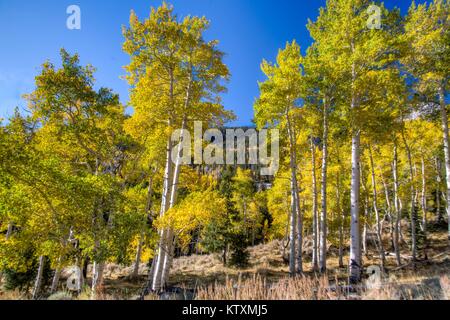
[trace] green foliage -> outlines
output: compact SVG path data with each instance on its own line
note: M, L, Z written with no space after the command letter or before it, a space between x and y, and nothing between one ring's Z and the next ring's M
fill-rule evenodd
M177 252L184 253L194 248L221 255L225 264L239 268L247 268L249 260L248 246L267 241L288 238L290 217L295 213L303 219L302 229L306 238L312 235L313 198L327 202L328 241L337 246L347 243L349 226L352 135L361 132L361 202L368 214L360 220L372 229L377 225L375 210L387 221L393 221L397 209L409 223L415 222L418 250L425 249L428 233L434 231L433 219L444 220L446 177L440 125L422 111L428 107L434 113L440 96L441 111L445 116L448 85L449 55L448 1L438 0L422 5L413 4L404 20L397 9L389 10L379 2L383 18L381 31L367 28L368 8L372 0L329 0L315 21L310 21L307 26L314 41L304 57L295 39L279 51L275 63L263 61L261 68L267 79L259 84L260 95L255 102L255 122L258 128L274 127L281 130L281 167L268 191L258 190L257 176L253 171L237 167L211 168L183 166L174 187L165 171L168 158L176 148L170 138L176 128L192 129L193 121L198 120L209 126L221 127L235 116L221 104L230 74L216 40L207 41L205 36L210 23L206 18L191 16L180 19L168 4L152 9L149 17L141 21L132 11L129 26L123 28L123 51L131 56L126 69L133 115L127 115L116 94L109 89L96 86L94 67L81 65L78 55L61 50L61 65L45 62L36 78L34 91L25 97L30 115L24 116L17 109L7 123L0 123L0 265L7 289L28 290L35 280L38 257L45 256L44 286L48 284L52 270L67 267L86 258L99 263L115 262L128 265L134 262L138 248L143 249L137 262L152 259L161 229L174 231ZM327 195L322 200L312 182L320 173L323 158L327 160ZM393 163L394 144L398 154L398 190L394 190ZM170 206L164 207L165 183L175 192ZM298 207L290 200L298 190ZM428 230L424 228L425 217L430 221ZM323 138L327 128L329 141ZM324 158L326 141L328 156Z
M38 267L38 261L33 255L33 249L29 249L24 253L23 258L27 266L25 269L13 269L7 268L2 271L4 278L4 282L3 287L5 290L12 291L17 290L24 291L28 291L33 285L36 278ZM44 264L43 278L43 282L44 286L50 284L53 274L47 259L45 266Z
M248 244L245 240L245 234L234 233L231 238L231 243L230 247L232 252L231 254L230 265L239 268L244 268L248 266L249 262L250 255L247 248Z

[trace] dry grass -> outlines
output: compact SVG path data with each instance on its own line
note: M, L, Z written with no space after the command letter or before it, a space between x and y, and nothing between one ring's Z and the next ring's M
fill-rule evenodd
M19 292L18 290L12 291L2 292L4 291L0 290L0 300L26 300L27 298L27 296L23 293Z
M402 268L397 268L394 255L388 255L386 266L390 272L382 276L381 285L377 288L368 289L362 286L352 293L346 292L348 288L347 283L348 272L346 267L340 268L336 248L330 248L327 261L328 271L327 275L319 278L312 272L310 261L307 256L305 263L305 276L293 279L288 277L288 267L282 260L282 246L280 242L276 241L269 244L249 248L250 256L250 264L247 269L241 270L224 267L218 256L212 255L184 257L175 260L172 279L172 286L181 286L196 287L197 299L204 300L226 300L230 299L245 300L307 300L354 299L377 300L427 300L448 299L450 283L449 279L450 271L449 249L446 232L438 232L430 235L430 246L428 250L429 260L412 264L404 257ZM375 249L371 248L368 254L363 257L364 266L377 265L381 262ZM344 265L348 263L348 255L344 255ZM409 250L405 243L405 253Z
M406 283L404 278L400 281L386 282L375 288L368 289L363 286L355 287L339 284L337 280L331 284L327 276L317 277L309 277L305 276L294 278L285 278L271 284L263 277L254 275L254 277L244 280L239 279L238 281L229 280L224 284L216 284L205 287L197 288L196 300L448 300L449 292L449 285L450 281L448 276L443 276L440 278L433 278L426 281L410 283L411 279L410 277ZM436 283L432 286L433 281Z
M340 268L336 248L330 248L327 260L328 272L326 276L318 276L312 271L308 251L305 256L304 265L305 276L290 279L288 272L288 267L282 259L283 244L278 241L249 248L250 257L249 266L245 269L224 267L218 255L196 255L174 259L170 286L180 288L195 290L197 300L324 300L349 299L384 300L409 299L449 299L450 295L450 254L446 231L430 233L428 254L429 260L412 264L408 264L408 257L404 257L402 268L397 268L394 255L388 255L386 267L390 272L383 277L380 287L369 289L363 287L357 288L356 292L349 293L347 284L347 268ZM132 268L110 264L106 266L104 286L97 296L97 300L121 300L134 299L139 295L147 277L148 268L143 263L140 267L140 277L134 281L128 278ZM363 260L365 267L379 264L379 258L375 249L371 248ZM17 292L4 292L0 291L0 300L23 300L30 297ZM86 300L91 299L89 287L75 299ZM145 300L157 300L161 298L156 295L148 295ZM344 264L348 264L348 252L345 253ZM405 243L404 253L409 250ZM387 241L384 247L389 248ZM68 296L61 293L60 297Z
M288 278L282 279L275 283L270 284L266 279L258 275L256 275L249 279L243 280L240 277L236 282L230 279L224 284L216 284L206 287L197 289L196 300L336 300L343 297L342 293L338 290L332 290L327 277L304 277Z
M171 273L171 285L178 286L186 285L192 287L207 286L211 284L220 283L224 284L229 279L236 279L240 277L244 279L257 275L263 276L269 280L276 280L288 276L288 266L283 262L282 255L282 246L280 241L275 241L270 243L249 248L250 257L248 267L243 269L238 269L230 267L225 267L221 261L219 255L195 255L187 257L182 257L174 260L174 264Z

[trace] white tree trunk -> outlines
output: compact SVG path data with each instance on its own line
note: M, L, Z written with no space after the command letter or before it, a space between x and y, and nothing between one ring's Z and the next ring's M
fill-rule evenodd
M381 176L386 202L386 214L389 218L390 226L390 231L389 229L390 234L391 246L392 250L395 251L394 238L395 238L394 233L394 219L392 215L392 208L390 199L389 194L389 190L383 174ZM383 227L381 224L381 234L383 231Z
M399 194L398 193L399 210L400 214L399 231L399 239L401 243L406 242L403 236L403 232L401 226L401 214L403 211L403 202Z
M104 269L105 263L101 262L94 261L92 269L92 274L91 295L91 300L95 300L98 298L97 294L103 283L103 279Z
M166 287L168 280L170 270L173 259L175 246L174 243L174 233L172 229L168 229L167 231L166 248L166 254L164 258L163 266L163 270L161 276L161 280L162 290Z
M163 263L165 258L166 250L166 244L167 234L166 229L162 229L159 233L160 239L158 243L158 247L155 254L151 270L152 274L150 275L151 281L151 290L155 292L160 292L162 288L161 279L163 268Z
M322 273L326 271L327 267L327 179L328 157L328 113L326 100L324 100L323 115L323 146L322 167L322 171L321 175L322 180L321 187L321 204L320 227L320 260L319 262L320 266L320 270Z
M86 268L86 274L84 273L84 269L85 263L81 257L78 262L78 258L77 257L76 264L74 264L79 266L80 273L79 271L79 287L78 294L82 294L81 293L84 288L84 286L87 281L87 265ZM88 259L87 257L84 259ZM89 260L88 261L89 263Z
M367 242L368 224L369 215L368 212L368 199L366 191L365 194L365 199L363 203L364 213L364 219L362 235L362 253L367 256L368 254Z
M435 189L436 195L436 200L435 198L436 204L436 218L438 223L439 223L443 220L441 209L441 201L440 203L441 197L441 184L442 180L441 173L441 165L440 161L438 157L436 157L435 160L436 180L436 191Z
M303 213L300 206L300 197L298 187L297 188L296 193L297 197L296 201L297 201L298 216L297 217L297 273L300 273L299 274L303 273Z
M58 264L55 270L54 277L53 275L52 283L50 291L51 295L52 294L56 292L59 284L60 275L61 273L61 268L60 266L62 259L60 256L58 259Z
M174 234L173 230L167 230L167 251L166 255L164 259L163 270L162 274L161 283L163 287L167 284L172 263L174 254ZM173 208L176 205L178 196L179 179L181 171L182 163L182 152L183 150L181 142L177 151L177 157L174 169L173 180L170 196L169 209ZM185 115L182 124L180 142L183 136L187 126L187 119ZM189 96L186 98L189 99Z
M449 233L448 236L450 240L450 156L449 135L448 120L445 99L445 90L443 84L439 87L439 95L441 111L441 117L443 130L444 150L445 159L446 177L446 182L447 186L446 193L446 197L447 201L446 206L447 215L449 219L448 220L449 227L448 228Z
M136 279L139 275L139 270L141 259L142 250L143 246L144 238L144 232L141 232L141 233L139 237L139 241L135 258L135 260L132 273L131 276L132 279Z
M295 183L293 178L292 177L293 173L291 176L291 202L290 225L290 229L289 234L290 246L289 267L289 271L291 276L294 276L296 272L296 267L295 263L296 261L295 257L296 253L296 218L297 214L296 209L296 199L294 183Z
M312 267L313 271L319 271L319 266L318 262L319 258L319 236L320 228L318 218L318 212L317 187L316 170L316 166L315 147L312 135L310 138L311 157L311 161L312 189L312 227L313 231L312 252Z
M368 221L369 223L369 197L367 188L366 183L367 182L362 180L365 179L363 172L363 165L364 164L360 163L360 172L361 184L363 188L364 198L363 206L364 208L364 219L362 237L362 252L366 255L368 254L367 243Z
M169 228L161 238L165 238L163 246L165 253L161 260L158 256L158 264L155 277L160 277L153 286L155 291L160 291L167 284L174 254L174 231ZM171 198L165 199L169 201L168 206L166 202L166 209L163 214L169 209L174 207L177 201L179 178L181 169L183 148L181 142L177 151L177 159L175 165L174 171L172 176L171 182L168 186L168 196ZM191 92L193 80L193 65L190 66L190 71L184 104L184 112L181 131L180 142L184 135L185 130L187 126L187 111L189 107L191 98ZM172 146L170 149L169 158L171 158ZM173 98L173 89L171 95Z
M351 187L351 195L350 203L351 207L350 214L351 212L350 231L350 246L349 269L349 279L351 283L360 283L362 272L361 238L360 231L360 150L360 130L355 123L352 126L352 164ZM352 86L351 109L355 113L358 107L356 93L354 88L356 79L356 66L354 61L352 64ZM352 39L351 46L352 53L354 53L354 43Z
M376 178L372 149L369 144L369 153L371 169L372 182L373 200L373 208L375 213L376 221L376 229L378 245L380 257L381 268L383 272L385 268L385 255L382 237L381 221L378 206L378 196Z
M163 268L167 247L167 230L163 228L160 232L160 238L159 243L155 257L154 261L155 267L151 269L153 270L152 290L156 292L161 291L162 287L161 279L162 277ZM168 137L167 147L166 162L166 167L165 171L162 197L161 206L160 216L163 216L167 211L169 207L170 199L170 195L172 180L172 162L171 158L172 148L172 144L171 137Z
M152 279L153 277L151 289L156 292L160 292L162 288L163 284L161 283L165 258L167 251L167 231L163 228L159 233L160 237L156 254L153 263L156 265L150 269L153 271ZM171 136L168 136L166 155L166 162L163 186L161 205L160 216L162 216L168 211L170 199L173 169L172 168L172 161L171 157L173 148ZM170 70L170 81L169 98L173 107L175 107L174 92L175 81L173 70ZM172 127L172 119L168 119L168 128Z
M140 300L144 300L147 295L149 294L152 289L154 272L154 268L156 267L155 258L154 256L150 261L149 259L150 268L148 273L147 284L143 289L140 294Z
M296 139L294 138L293 129L289 116L288 111L286 113L288 132L289 139L290 145L290 158L291 180L291 204L290 227L290 232L289 236L290 240L290 248L289 267L289 271L291 276L295 276L296 272L296 239L297 217L297 213L299 212L298 189L297 174L296 151Z
M361 237L360 234L360 215L359 217L360 209L360 168L359 170L360 162L360 132L358 131L353 134L352 141L352 165L351 188L351 213L350 236L350 250L349 273L349 278L351 283L356 283L360 282L362 273Z
M427 233L427 208L426 187L426 174L425 161L422 155L421 162L422 186L421 200L422 212L423 216L422 217L422 229L424 233L426 239Z
M35 282L32 293L32 298L33 300L37 300L39 297L41 291L43 274L45 265L45 258L44 256L40 256L39 259L39 264L37 273L36 277Z
M402 135L405 146L407 153L408 162L409 166L409 171L410 193L410 200L411 208L410 212L411 230L411 249L412 259L414 263L417 259L417 248L416 225L416 194L414 182L414 169L412 159L411 150L408 144L403 130Z
M398 159L397 146L395 143L394 148L393 173L394 183L394 205L396 216L395 222L394 237L394 246L396 257L397 266L401 266L400 245L400 230L401 214L398 191L399 193L398 170Z
M61 268L57 267L59 268L56 268L55 272L53 277L52 284L50 292L52 294L56 292L58 288L61 271Z
M341 194L340 189L341 187L340 182L340 178L338 175L337 180L336 197L337 202L339 219L339 258L338 256L339 267L342 268L344 267L343 255L344 245L344 231L345 213L341 205Z

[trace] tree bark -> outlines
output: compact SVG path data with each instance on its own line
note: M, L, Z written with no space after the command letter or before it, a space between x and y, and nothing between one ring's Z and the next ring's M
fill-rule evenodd
M164 260L162 276L161 281L162 286L164 287L168 280L174 254L174 233L172 229L167 230L167 250L166 255ZM182 161L182 145L181 142L177 151L178 156L175 164L173 178L173 182L171 188L169 207L169 209L173 208L176 204L177 200L179 183L179 179L181 171ZM187 123L187 119L185 115L182 123L180 143L186 129ZM189 99L189 96L186 98Z
M411 210L410 209L411 232L411 249L412 259L414 263L417 259L417 247L416 224L416 194L414 182L414 168L413 166L411 150L407 142L403 127L402 134L403 140L406 148L409 167L410 196Z
M102 260L97 257L95 257L92 270L91 296L91 300L97 299L97 295L99 288L103 282L103 273L105 264ZM103 216L103 211L100 218L97 206L94 207L93 224L94 230L97 230L98 226L98 219L105 219ZM98 256L98 250L101 250L101 245L100 241L97 237L97 233L94 231L94 254ZM106 228L111 228L113 221L113 214L112 212L107 216L106 223ZM100 158L96 158L95 176L99 175L100 162Z
M427 191L426 186L427 188L426 179L426 169L424 157L422 155L421 161L422 183L422 196L421 200L422 206L422 215L423 213L422 222L422 227L424 235L424 244L423 249L424 259L428 261L428 255L427 251L428 247L428 217L427 198L426 193Z
M421 165L422 185L421 199L422 213L422 229L424 233L426 239L427 229L427 208L426 187L426 174L425 161L423 156L422 155L421 161Z
M385 214L388 216L389 220L390 228L389 232L390 234L391 246L391 250L395 252L394 237L394 219L392 215L392 207L389 195L389 190L383 174L381 176L386 202ZM383 230L383 226L381 224L381 230Z
M223 258L223 266L226 267L227 265L227 260L228 248L228 244L225 244L223 249L223 253L222 258L223 256L222 260Z
M441 84L439 88L439 97L441 113L441 117L443 130L444 152L445 159L446 177L446 182L447 186L446 193L446 197L447 201L446 206L446 211L449 219L448 220L448 236L450 240L450 179L450 155L448 119L446 106L445 99L445 91L444 84Z
M150 269L153 273L151 289L155 292L159 292L163 289L162 276L164 267L164 263L167 252L167 240L168 236L166 228L159 231L160 239L158 244L157 253L153 261L155 266ZM173 170L172 161L171 157L173 148L171 136L169 136L167 142L165 172L164 177L160 215L161 217L168 211L171 193L171 189ZM174 70L172 69L169 71L170 75L170 79L169 98L173 107L175 107L174 92L175 81ZM172 127L172 119L169 115L168 128Z
M358 124L352 123L352 157L351 196L350 202L351 208L350 237L349 277L349 281L352 283L360 283L362 272L361 238L360 233L360 152L360 130L357 125ZM351 105L350 107L353 113L356 113L358 106L358 101L355 89L356 75L356 66L354 61L351 69L352 75L352 82ZM351 50L354 54L355 47L353 39L351 42Z
M51 295L52 294L56 292L58 288L61 271L61 268L59 267L58 266L55 270L54 277L53 275L52 285L50 291Z
M52 294L56 292L58 288L61 271L61 263L62 259L60 256L58 259L58 264L55 270L50 291L51 295Z
M296 253L296 214L297 216L296 209L296 202L295 189L293 185L295 182L291 181L291 207L290 220L289 243L290 247L289 266L289 272L291 276L294 276L296 272L296 264L295 266L296 261L295 257Z
M317 191L316 166L315 146L313 140L313 136L310 137L311 160L312 170L311 168L312 182L312 224L313 234L312 267L313 271L319 271L319 266L318 262L319 260L319 229L320 229L318 221L318 213L317 206L318 208Z
M32 298L33 300L37 300L39 298L41 290L42 285L42 281L45 264L45 258L44 256L40 256L39 259L39 264L37 273L36 277L35 282L32 293Z
M352 166L351 189L351 219L350 232L351 242L350 246L349 277L351 283L359 283L361 279L362 271L361 241L360 230L360 218L359 214L360 206L360 168L359 170L360 162L360 133L359 130L353 133L352 142Z
M375 213L376 221L376 229L378 245L380 257L381 268L384 273L385 265L385 255L382 237L381 221L378 206L378 196L376 178L372 149L369 144L369 153L371 169L372 182L373 200L373 208Z
M150 269L153 270L152 285L151 287L154 292L160 292L163 286L161 281L163 269L163 266L166 254L167 246L167 230L163 228L160 232L160 238L156 254L153 263L156 265ZM172 164L171 155L173 147L171 137L168 137L167 147L166 154L166 164L163 187L163 191L162 195L160 216L163 216L167 211L169 207L171 186L172 180ZM171 124L169 121L169 127Z
M320 226L320 256L319 258L320 270L323 274L327 268L327 179L328 157L328 117L327 102L325 98L323 109L323 150L322 163L322 167L321 196L321 203Z
M131 276L132 279L136 279L139 275L139 268L141 260L141 257L144 239L144 232L141 232L140 237L139 235L139 240L137 249L133 269Z
M151 292L153 283L154 272L155 266L156 268L155 257L154 257L149 260L149 264L150 268L148 274L147 285L145 286L144 287L140 294L140 300L144 300L147 295Z
M435 160L436 164L435 163L436 167L435 166L436 174L436 202L436 219L437 223L442 223L443 219L441 207L441 186L442 182L441 171L441 162L440 160L437 156Z
M103 283L103 277L105 264L102 262L94 261L92 269L92 274L93 274L92 278L91 293L91 300L96 300L98 297L99 290L101 287Z
M298 190L296 162L296 156L295 147L296 141L293 134L293 128L290 119L289 114L289 110L286 111L287 124L290 147L290 158L291 180L291 204L290 227L290 236L289 234L290 242L289 272L291 276L295 276L296 272L296 237L297 219L297 215L299 211L298 206Z
M139 267L141 260L142 251L144 242L145 235L145 231L142 231L140 235L138 246L136 254L134 266L133 271L130 278L134 279L138 277L139 273ZM151 175L149 179L149 184L147 194L147 198L145 210L146 217L149 222L150 220L152 225L153 221L153 218L151 212L152 205L153 189L153 184L154 174L156 174L156 168L155 171Z
M174 233L172 229L168 229L166 232L166 252L163 260L160 285L163 289L167 284L171 267L174 254L175 244ZM181 170L182 160L182 145L181 142L177 151L178 156L175 164L173 176L173 181L170 187L170 200L168 208L170 209L174 207L177 201L179 178ZM191 92L193 81L193 73L194 71L191 63L187 87L186 88L186 94L184 102L184 111L182 123L180 143L182 139L187 126L187 111L190 104L191 98ZM162 288L158 288L159 291Z
M342 210L341 201L341 196L340 189L341 187L340 178L338 174L337 179L337 183L336 194L339 219L339 259L338 257L339 262L339 266L340 268L344 268L343 255L343 250L344 230L345 214L343 208Z
M369 197L367 188L365 183L366 182L361 180L361 185L363 186L364 198L363 206L364 208L364 221L363 225L362 242L362 251L366 257L368 253L367 244L367 237L369 218ZM363 167L361 163L360 164L360 176L362 180L364 178L363 171Z
M298 210L297 215L298 213L297 220L297 269L297 273L299 274L303 273L303 245L302 247L303 241L303 213L300 206L300 197L298 188L297 186L296 194L297 208Z
M401 260L399 243L400 233L401 212L400 208L398 192L399 192L398 171L398 156L397 145L395 142L394 149L393 171L394 185L394 205L396 216L394 234L394 246L396 257L397 266L401 266Z

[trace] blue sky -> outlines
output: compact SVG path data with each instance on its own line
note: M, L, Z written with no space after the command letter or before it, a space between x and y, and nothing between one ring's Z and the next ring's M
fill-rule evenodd
M59 62L59 50L63 47L72 53L79 53L83 64L93 64L97 69L96 77L98 86L110 87L119 94L123 103L128 102L128 85L120 77L126 74L122 67L128 64L129 58L121 49L123 41L121 26L128 23L130 10L134 9L140 18L148 16L151 6L159 6L162 1L146 0L0 0L0 117L6 118L12 114L15 106L25 109L25 103L20 96L32 91L34 79L44 61ZM235 125L249 125L253 115L253 101L258 95L257 81L264 79L260 69L260 64L263 59L273 61L279 48L283 47L287 41L297 40L305 51L311 42L306 26L309 17L315 21L319 8L327 2L323 0L174 0L169 2L174 5L175 11L179 16L192 15L204 15L211 20L211 27L206 35L206 39L216 39L220 41L220 49L226 53L225 61L233 74L223 101L226 107L233 110L239 118ZM73 3L81 8L82 30L67 30L66 25L67 16L66 8ZM405 14L410 4L410 0L389 0L384 3L391 8L397 5Z

